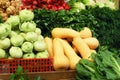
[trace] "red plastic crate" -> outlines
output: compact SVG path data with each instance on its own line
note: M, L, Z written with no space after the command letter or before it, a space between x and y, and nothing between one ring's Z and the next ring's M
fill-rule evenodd
M0 59L0 73L15 73L16 70L19 65L22 66L23 70L29 72L40 72L53 71L54 70L53 67L53 59L51 58L36 58L34 59Z

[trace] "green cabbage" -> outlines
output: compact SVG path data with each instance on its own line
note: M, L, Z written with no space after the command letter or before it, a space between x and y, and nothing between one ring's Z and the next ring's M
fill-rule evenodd
M109 7L111 9L115 9L115 3L111 1L109 1L105 3L105 7Z
M11 32L11 26L9 24L1 23L0 26L0 39L3 39L7 37Z
M14 36L10 38L11 42L12 45L15 46L21 46L23 44L24 40L24 39L21 35L17 35L15 36Z
M35 52L36 51L42 51L46 50L46 46L47 48L45 41L35 41L33 44Z
M35 32L39 35L41 35L41 29L40 28L36 28Z
M36 29L36 24L32 21L30 22L26 22L22 23L19 27L20 31L27 32L34 32Z
M19 15L21 22L32 21L34 17L34 13L30 10L24 9L25 10L21 10L19 13Z
M35 54L32 52L26 52L28 53L24 53L23 58L35 58Z
M24 42L21 47L22 51L25 52L32 52L33 50L33 44L30 42Z
M105 4L101 2L97 2L96 5L97 6L100 8L102 8L106 5Z
M44 39L45 38L41 35L38 35L38 37L37 41L43 41Z
M83 3L88 6L95 6L95 1L93 0L82 0Z
M32 42L37 41L38 37L37 33L33 32L28 32L27 34L26 32L25 39L27 41Z
M12 28L13 29L17 27L18 27L18 26L20 22L19 16L17 15L13 16L10 16L6 21L6 23L10 24Z
M0 58L5 58L6 57L6 53L5 50L4 50L0 48Z
M0 48L4 49L8 49L10 46L11 45L10 40L9 38L4 38L6 39L0 40Z
M48 58L49 56L48 52L47 51L47 50L39 52L36 54L36 58Z
M16 58L21 58L23 55L23 53L20 47L16 47L12 46L9 50L9 53L11 57Z
M9 35L10 38L14 36L18 35L15 31L11 31L11 33Z
M80 12L82 10L86 9L85 5L81 2L75 2L72 7L72 10L70 11L75 12Z

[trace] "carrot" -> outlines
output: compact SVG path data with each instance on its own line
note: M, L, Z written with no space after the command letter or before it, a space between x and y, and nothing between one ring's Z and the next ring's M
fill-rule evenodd
M72 38L80 35L79 32L76 31L72 29L68 28L54 28L52 31L52 37L55 38Z
M89 47L88 46L80 37L76 37L75 39L74 37L72 44L76 47L80 54L83 59L87 59L91 56L91 52Z
M72 70L76 69L76 65L79 61L81 59L75 52L68 42L62 39L59 39L64 49L65 54L68 58L70 62L70 69L74 69Z
M52 38L49 37L45 37L44 39L46 43L47 47L47 51L48 51L50 57L53 57L53 45Z
M53 61L53 66L55 70L67 70L69 67L69 63L70 65L68 58L65 56L64 51L62 45L58 39L59 38L54 38L53 41L53 50L54 54Z

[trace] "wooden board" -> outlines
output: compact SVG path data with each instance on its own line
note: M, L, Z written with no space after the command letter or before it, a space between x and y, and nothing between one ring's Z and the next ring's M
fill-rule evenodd
M45 79L46 80L75 80L75 76L76 72L75 70L71 70L67 71L58 71L44 72L40 72L32 73L28 73L28 75L30 79L31 80L35 80L36 77L40 76L41 78L41 80ZM0 80L10 80L10 74L0 74Z

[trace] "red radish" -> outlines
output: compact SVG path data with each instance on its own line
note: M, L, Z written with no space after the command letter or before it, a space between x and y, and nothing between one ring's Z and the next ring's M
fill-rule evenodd
M31 0L27 0L27 2L31 3L33 1Z
M48 8L52 8L52 5L48 4L47 7Z
M67 3L65 2L65 0L22 0L23 4L21 7L22 10L23 8L31 9L32 10L32 9L35 9L36 7L40 9L44 8L48 10L55 10L55 11L58 11L58 10L65 9L65 10L69 10L70 9L70 6L69 5L67 5ZM33 8L31 9L31 8Z
M26 3L28 1L26 0L22 0L23 3Z
M32 8L35 9L36 7L37 6L33 5Z
M39 3L35 0L33 1L33 5L37 5Z
M59 9L57 10L60 10L65 9L61 6L57 8Z
M66 9L64 10L69 10L71 8L67 5L63 7Z

